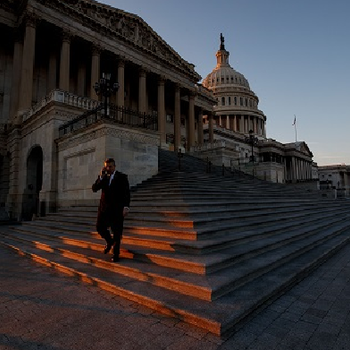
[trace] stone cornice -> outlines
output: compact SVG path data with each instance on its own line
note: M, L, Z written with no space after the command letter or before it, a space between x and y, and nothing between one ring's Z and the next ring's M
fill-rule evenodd
M18 6L15 0L1 0L0 3L0 8L10 12L16 12L18 7Z
M152 145L157 146L159 142L159 140L157 132L148 131L142 130L144 131L129 129L109 123L105 121L101 121L88 127L84 130L79 130L73 133L56 139L55 141L58 147L59 151L63 151L70 148L80 145L86 142L99 139L103 137L111 136L115 138L119 138L125 140L135 141Z
M44 0L36 0L37 2L58 12L63 13L82 25L107 37L121 40L135 49L140 50L160 60L187 75L194 82L199 81L201 78L197 72L193 69L193 65L186 61L174 50L145 22L138 16L97 2L92 0L52 0L48 1Z

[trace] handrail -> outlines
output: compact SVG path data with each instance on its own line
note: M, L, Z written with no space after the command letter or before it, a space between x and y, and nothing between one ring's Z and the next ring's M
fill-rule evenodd
M60 137L93 124L104 119L119 124L127 125L133 127L154 130L158 130L158 119L156 115L151 115L133 110L123 107L109 104L106 109L102 103L97 108L84 112L83 114L64 124L59 127L59 135Z

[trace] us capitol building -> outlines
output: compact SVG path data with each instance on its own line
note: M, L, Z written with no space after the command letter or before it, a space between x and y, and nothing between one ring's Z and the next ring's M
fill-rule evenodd
M2 39L0 45L0 207L12 218L30 219L34 213L54 211L64 206L98 203L98 194L92 193L91 186L105 158L115 157L117 169L128 174L132 186L158 173L158 148L189 153L217 164L239 169L269 181L285 183L310 182L314 178L312 154L305 142L282 144L266 137L266 116L258 108L258 98L250 88L248 81L229 65L229 53L225 48L224 38L221 34L216 68L202 81L193 64L186 61L147 24L139 16L90 0L1 0L0 5L0 27Z

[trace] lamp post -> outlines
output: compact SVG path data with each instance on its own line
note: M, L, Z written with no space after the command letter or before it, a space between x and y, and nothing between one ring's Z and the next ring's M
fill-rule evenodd
M178 150L177 157L178 155L178 170L181 171L181 159L183 156L183 154L180 147Z
M254 145L257 145L258 143L258 138L254 136L254 134L253 130L249 130L249 137L246 137L245 141L249 144L251 145L251 160L254 165Z
M97 95L102 95L104 98L104 116L107 117L107 110L108 98L119 89L119 84L120 83L116 82L112 84L111 81L111 74L109 73L102 73L102 77L99 81L94 84L94 91L95 89Z

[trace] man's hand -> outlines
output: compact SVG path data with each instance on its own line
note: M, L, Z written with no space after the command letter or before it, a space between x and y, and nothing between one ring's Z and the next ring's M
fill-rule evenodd
M125 218L128 214L130 210L128 207L124 207L123 211L123 215Z
M102 177L106 175L107 173L107 171L106 167L103 167L100 172L100 176Z

